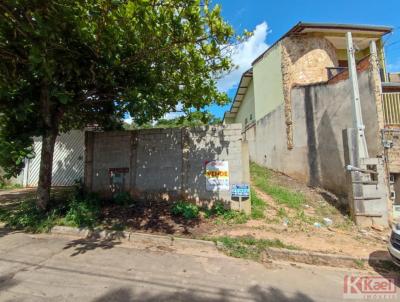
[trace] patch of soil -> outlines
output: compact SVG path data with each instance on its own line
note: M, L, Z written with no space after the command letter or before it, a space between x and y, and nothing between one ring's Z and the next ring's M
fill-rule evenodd
M241 236L251 236L258 239L278 239L288 245L293 245L302 250L312 251L333 254L339 254L360 257L366 257L376 251L386 250L386 242L382 239L387 237L383 234L377 234L370 232L364 235L350 232L343 232L333 229L329 230L326 228L317 229L306 232L274 225L263 224L257 223L257 227L254 228L253 221L249 221L247 224L214 231L212 236L230 236L234 237Z
M15 200L21 200L21 199L33 197L37 189L33 188L17 188L19 189L1 190L0 191L0 203L8 203Z
M294 209L278 203L270 196L253 185L253 188L260 199L264 200L267 205L264 219L256 220L251 220L242 225L222 226L213 230L211 236L251 236L258 239L278 239L286 244L295 246L303 250L360 257L367 257L377 251L386 251L387 242L390 230L379 231L372 229L359 229L349 218L341 200L331 193L318 188L312 188L301 182L281 173L269 170L269 180L271 184L287 188L292 191L302 193L306 199L301 209ZM330 218L332 222L331 226L324 225L323 218ZM317 227L313 223L318 223Z
M271 171L270 182L275 184L303 194L306 200L302 208L298 209L289 208L283 204L279 204L269 195L253 186L258 197L264 200L267 205L264 213L266 218L255 220L250 220L243 224L228 224L219 219L207 219L203 217L192 220L187 220L172 215L170 209L172 204L168 202L148 202L136 203L131 207L126 208L113 205L103 209L103 220L106 227L112 228L120 224L133 231L145 232L159 234L168 234L186 237L195 238L226 236L251 236L258 239L278 239L288 245L293 245L303 250L360 257L365 257L377 251L386 251L386 245L388 238L389 230L380 232L373 229L366 229L362 230L355 226L347 216L343 214L344 210L337 205L341 203L334 195L323 190L312 188L283 174ZM322 218L330 218L333 222L331 226L325 226ZM319 222L320 226L314 226L314 222ZM286 216L281 216L282 209Z
M132 206L124 207L116 205L105 206L102 211L102 221L106 228L117 228L121 226L125 227L133 231L139 231L157 234L167 234L180 235L190 237L194 237L200 234L207 234L211 225L209 224L207 219L200 217L196 219L187 220L182 217L178 217L171 214L171 209L172 203L164 201L154 202L135 202Z

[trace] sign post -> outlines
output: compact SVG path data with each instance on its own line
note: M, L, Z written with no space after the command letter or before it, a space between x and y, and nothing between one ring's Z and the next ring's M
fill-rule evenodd
M242 208L242 202L243 198L249 198L250 194L250 186L247 184L233 184L231 190L231 198L233 199L238 198L239 204L239 209L241 212Z

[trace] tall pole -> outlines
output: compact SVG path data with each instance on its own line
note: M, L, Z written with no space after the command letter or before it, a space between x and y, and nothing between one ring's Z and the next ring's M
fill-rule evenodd
M364 131L365 127L363 123L361 107L360 100L360 95L358 83L358 79L356 65L355 54L355 50L353 45L353 41L351 32L346 32L347 44L348 66L349 71L349 75L351 83L352 89L352 112L353 126L357 131L357 136L358 152L359 158L368 158L368 151Z

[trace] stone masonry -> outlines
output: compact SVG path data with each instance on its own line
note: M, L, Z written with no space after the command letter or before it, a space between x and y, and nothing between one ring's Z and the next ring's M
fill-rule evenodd
M326 67L331 67L338 66L338 62L334 46L326 39L321 37L298 36L300 37L287 37L281 42L282 56L282 65L283 89L285 109L285 117L287 141L287 149L293 149L293 124L292 117L291 94L292 87L296 85L304 85L327 81L328 77Z

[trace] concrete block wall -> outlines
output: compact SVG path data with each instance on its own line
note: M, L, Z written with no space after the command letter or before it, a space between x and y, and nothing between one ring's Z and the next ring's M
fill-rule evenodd
M230 185L236 184L249 183L249 160L247 146L243 144L241 134L241 123L215 126L205 126L189 128L151 129L109 132L86 132L86 148L85 183L88 189L98 193L107 198L111 197L109 169L116 168L128 168L123 190L129 192L134 198L144 200L186 200L195 202L199 204L209 204L217 200L223 201L228 204L234 209L241 209L250 212L250 199L239 203L231 198L231 191L206 191L206 185L205 166L208 161L217 160L228 161Z
M248 146L250 161L256 161L255 155L256 151L256 123L253 123L252 125L246 128L245 129L242 133L243 139L248 145Z
M257 121L254 131L256 135L254 151L250 148L250 157L262 165L282 172L311 185L325 188L340 196L346 197L347 193L346 176L343 146L342 130L352 127L351 87L349 79L333 84L317 84L292 88L291 99L293 134L293 148L288 151L286 141L285 108L283 104L273 111ZM382 152L379 137L379 130L372 77L368 69L359 74L359 80L363 117L366 128L366 136L370 157L380 156Z
M389 193L387 179L385 171L385 163L383 158L359 158L358 152L357 135L357 131L353 128L343 129L343 141L345 157L345 164L354 167L362 168L361 170L355 169L347 169L346 174L348 189L348 197L350 213L354 221L361 227L370 227L377 224L386 228L391 220L391 202L389 198Z

